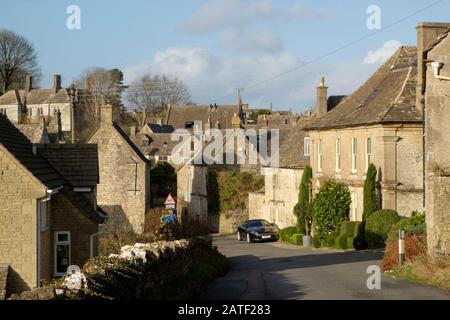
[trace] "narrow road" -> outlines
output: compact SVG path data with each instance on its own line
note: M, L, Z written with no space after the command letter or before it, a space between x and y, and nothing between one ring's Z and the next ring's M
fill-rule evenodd
M234 237L216 236L214 240L220 251L229 258L231 265L231 271L211 284L204 296L205 300L228 300L233 299L252 300L273 299L277 300L294 299L412 299L450 299L450 292L427 286L396 280L382 275L380 290L369 290L366 283L368 278L367 267L371 265L380 265L383 253L379 251L342 251L308 248L307 249L278 243L254 243L238 242Z

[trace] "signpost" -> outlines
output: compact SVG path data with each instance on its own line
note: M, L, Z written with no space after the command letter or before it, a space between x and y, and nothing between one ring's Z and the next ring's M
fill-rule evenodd
M172 195L170 194L169 194L164 203L166 209L169 210L175 210L176 208L176 202Z

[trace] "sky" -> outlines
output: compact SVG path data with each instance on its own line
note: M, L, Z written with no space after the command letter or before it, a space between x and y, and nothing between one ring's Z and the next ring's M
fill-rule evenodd
M330 94L352 94L400 45L416 45L416 24L421 21L449 22L450 0L405 0L387 1L346 0L342 1L322 0L131 0L124 1L105 0L0 0L0 29L9 29L23 36L32 43L37 53L43 76L41 82L42 87L51 86L53 74L62 74L63 85L68 86L85 71L92 67L117 68L123 70L126 85L146 74L163 74L181 79L189 89L194 103L211 104L237 103L236 88L243 88L243 100L253 108L263 108L272 105L274 109L301 112L315 105L315 88L323 74ZM72 13L66 11L71 4L80 8L80 29L69 29L66 24ZM380 24L374 29L374 6L379 9Z

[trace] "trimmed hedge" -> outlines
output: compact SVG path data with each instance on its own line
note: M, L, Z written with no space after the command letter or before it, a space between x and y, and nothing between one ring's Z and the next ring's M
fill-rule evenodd
M414 212L411 217L407 218L401 220L392 227L389 233L388 239L393 240L397 239L398 235L398 230L403 229L407 235L420 235L426 233L426 228L425 215L424 213Z
M339 238L340 232L338 231L334 231L328 235L327 242L327 247L331 248L335 248L336 247L336 243L338 236Z
M357 250L364 250L368 249L368 246L366 238L362 233L361 235L357 235L353 240L353 247Z
M400 221L398 213L393 210L388 209L385 209L374 212L366 219L365 234L369 249L379 248L383 248L387 239L388 239L388 235L393 225Z
M319 248L322 247L323 243L322 245L322 239L319 237L316 236L312 238L313 245L315 248Z
M283 242L296 245L303 245L303 242L302 237L305 235L297 231L297 227L286 227L288 228L281 229L279 233L280 240Z

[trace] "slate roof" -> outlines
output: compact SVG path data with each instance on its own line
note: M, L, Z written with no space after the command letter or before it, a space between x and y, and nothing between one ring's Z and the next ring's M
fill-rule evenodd
M73 185L68 181L38 152L38 148L36 148L36 155L33 151L33 145L4 115L0 114L0 145L4 146L25 168L45 186L49 189L63 188L61 192L66 195L71 202L76 206L88 217L97 223L104 223L106 214L98 208L96 209L94 204L86 197L73 191Z
M23 104L24 102L25 95L26 95L24 90L10 90L4 94L0 97L0 105L8 105L19 104Z
M62 88L58 90L55 95L54 89L35 89L31 90L28 94L23 90L10 90L0 97L0 105L15 104L24 104L24 103L32 105L37 104L60 103L70 103L70 97L66 88Z
M170 156L173 148L180 142L178 141L171 141L171 133L159 133L157 134L138 134L132 139L135 143L144 154L149 155L155 155Z
M98 149L97 144L41 144L37 146L39 154L41 154L69 183L75 187L95 187L99 182Z
M28 139L32 143L50 143L50 137L46 128L43 124L15 124L15 125Z
M148 126L153 133L171 133L176 130L174 128L172 125L162 125L151 123L147 123Z
M240 111L239 105L217 105L217 108L213 106L212 108L208 105L178 105L171 108L167 123L177 129L185 128L185 123L187 122L202 121L204 128L207 123L209 118L212 126L214 128L218 120L220 124L220 129L232 129L231 117L236 113L238 116Z
M47 188L52 189L60 187L65 183L65 180L51 167L47 161L40 156L33 154L32 144L4 115L0 114L0 144L4 146L23 166L46 186Z
M318 117L305 129L310 130L319 130L366 125L397 123L422 123L422 117L415 107L415 98L417 67L417 51L416 47L409 47L403 46L396 51L364 84L351 95L345 98L332 110L326 114Z

